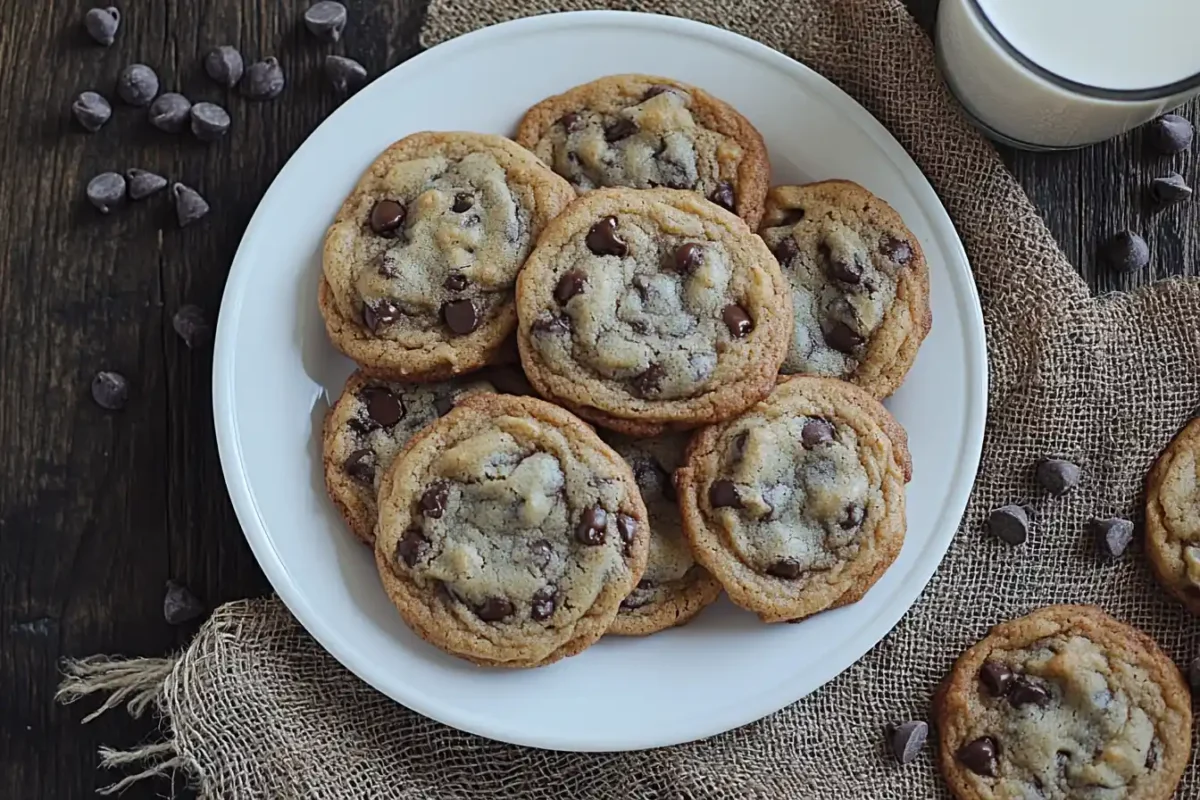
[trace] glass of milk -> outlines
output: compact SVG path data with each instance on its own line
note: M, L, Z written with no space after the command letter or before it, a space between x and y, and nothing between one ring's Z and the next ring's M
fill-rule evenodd
M1066 149L1102 141L1144 123L1200 93L1200 0L941 0L936 31L938 57L949 86L973 120L991 137L1024 149Z

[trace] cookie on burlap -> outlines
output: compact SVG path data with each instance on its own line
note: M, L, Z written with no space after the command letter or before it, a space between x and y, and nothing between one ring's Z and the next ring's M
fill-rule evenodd
M931 327L928 266L918 241L891 207L855 182L834 180L800 186L777 186L770 191L760 233L775 254L790 284L795 326L782 372L820 375L850 380L877 397L887 397L901 385Z
M766 148L759 132L731 106L696 87L666 78L632 74L604 77L542 101L527 112L519 125L515 140L530 149L581 192L604 187L689 189L738 214L754 229L761 218L770 172Z
M719 597L722 587L704 568L697 564L684 537L674 481L674 472L681 464L688 441L686 434L673 433L647 439L639 439L613 434L604 437L630 466L648 512L650 525L650 544L646 569L637 586L623 602L609 633L621 635L645 635L686 623Z
M503 137L480 133L416 133L390 146L373 163L343 205L325 238L319 305L333 344L369 374L390 380L435 381L502 361L504 344L516 324L513 294L516 275L545 225L574 198L574 190L527 151Z
M1200 615L1200 417L1190 421L1174 438L1162 453L1146 478L1146 549L1159 581L1194 614Z
M1150 637L1091 606L1056 605L995 626L989 635L960 656L935 697L935 719L940 732L939 757L942 772L958 800L988 800L1007 798L1165 800L1173 796L1190 756L1192 715L1189 690L1175 665Z
M539 667L581 651L604 635L645 568L649 538L647 513L628 465L584 423L560 408L534 398L479 393L464 397L452 411L415 436L397 457L380 488L375 559L387 593L407 624L420 636L445 651L485 666Z
M912 473L905 431L876 399L850 383L818 377L796 376L782 380L774 392L740 417L699 431L690 443L685 466L676 473L684 527L697 561L713 574L736 604L755 612L766 622L792 621L859 600L892 563L902 547L905 533L905 485Z
M773 256L741 219L691 192L672 190L600 189L581 197L548 226L517 280L518 342L526 375L539 392L597 424L632 435L654 435L665 430L688 428L733 417L770 392L786 351L792 316L788 286Z

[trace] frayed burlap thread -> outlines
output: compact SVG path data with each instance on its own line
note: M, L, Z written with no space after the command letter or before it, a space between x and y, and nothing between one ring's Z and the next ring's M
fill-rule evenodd
M1092 516L1129 515L1140 521L1141 481L1156 454L1200 403L1200 283L1174 279L1134 293L1093 299L994 150L965 123L938 75L930 41L897 0L720 0L589 3L572 0L432 0L422 40L428 46L494 22L550 11L609 7L687 16L737 31L794 56L833 80L875 114L908 149L937 189L968 249L984 308L991 370L989 418L982 466L966 516L945 561L920 599L892 633L863 659L822 690L765 720L703 742L655 751L620 754L563 754L502 745L450 729L407 711L357 681L310 639L276 599L241 602L221 607L162 679L156 702L167 723L169 754L207 798L401 798L405 800L594 798L608 800L808 797L817 800L908 800L947 797L928 746L917 762L901 767L885 752L882 730L889 721L928 717L931 693L957 655L996 622L1054 602L1094 603L1150 633L1181 664L1196 656L1200 627L1156 587L1139 544L1114 565L1097 562L1086 526ZM1008 549L979 531L988 509L1013 500L1036 500L1037 522L1028 544ZM1083 484L1065 498L1040 498L1031 471L1038 458L1053 453L1084 464ZM1200 773L1187 773L1179 797L1200 797Z

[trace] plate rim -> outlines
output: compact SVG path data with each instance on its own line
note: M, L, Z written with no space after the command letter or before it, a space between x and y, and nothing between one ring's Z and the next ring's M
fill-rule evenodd
M617 752L670 746L707 738L755 722L813 693L866 656L919 601L954 539L966 510L981 460L987 411L989 370L983 312L967 253L950 216L924 173L895 137L860 103L815 70L785 54L738 33L689 19L638 12L595 10L544 14L495 24L443 42L393 67L383 75L414 68L433 57L439 58L503 35L595 24L631 27L702 39L805 79L806 87L835 102L889 158L930 219L932 235L952 258L946 270L964 320L969 380L961 450L971 468L960 472L936 521L935 532L908 572L921 578L908 603L889 604L861 624L842 644L842 651L859 653L846 663L832 658L812 690L781 703L775 682L732 712L697 727L685 736L625 732L621 740L606 734L546 738L494 720L481 721L468 710L446 706L418 693L403 697L365 662L334 625L327 623L294 581L268 533L244 466L234 397L236 324L252 269L248 252L284 175L306 156L306 147L352 103L370 102L372 86L346 101L309 134L272 181L252 215L233 258L220 306L213 360L213 412L220 464L236 517L258 563L280 599L315 641L356 677L404 707L456 729L498 741L544 749L580 752Z

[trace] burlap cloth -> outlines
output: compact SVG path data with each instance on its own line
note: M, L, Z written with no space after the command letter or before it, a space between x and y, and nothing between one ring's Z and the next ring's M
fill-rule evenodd
M1140 515L1141 480L1158 451L1200 403L1200 283L1178 279L1133 293L1093 299L994 150L963 121L939 77L930 41L897 0L700 0L693 2L644 1L608 5L692 17L751 36L814 67L866 105L914 156L950 211L971 257L987 323L991 376L989 419L981 471L963 525L930 587L894 631L862 660L816 694L756 724L698 743L663 750L607 755L564 754L512 747L463 734L408 711L365 686L326 654L275 599L233 603L218 610L186 651L175 659L83 663L66 685L66 697L108 689L107 706L124 701L160 710L164 741L132 752L105 752L109 765L141 760L148 775L179 768L206 798L574 798L818 798L825 800L946 797L928 746L917 762L901 768L885 752L881 732L887 721L928 717L931 692L958 653L998 621L1053 602L1093 603L1149 632L1182 664L1197 654L1197 625L1156 587L1138 543L1120 563L1102 566L1094 558L1085 523L1094 515ZM1084 483L1064 500L1039 500L1036 530L1024 546L1010 550L979 530L988 509L1011 500L1037 498L1030 467L1047 453L1071 457L1085 465ZM433 0L422 39L428 46L487 24L539 12L600 6L576 0ZM1191 770L1179 797L1200 797L1200 774Z

